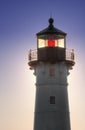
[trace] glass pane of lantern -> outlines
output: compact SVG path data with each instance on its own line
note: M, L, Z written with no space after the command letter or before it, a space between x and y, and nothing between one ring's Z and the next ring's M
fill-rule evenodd
M56 47L57 45L57 40L46 40L46 46L49 47Z
M45 40L43 39L38 39L38 48L42 48L45 47Z
M58 39L58 47L60 47L64 48L64 39Z

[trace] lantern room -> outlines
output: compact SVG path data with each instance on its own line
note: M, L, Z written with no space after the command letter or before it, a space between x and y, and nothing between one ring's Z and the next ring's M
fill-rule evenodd
M58 47L65 48L65 37L61 36L57 36L56 34L46 34L48 35L39 36L38 39L38 48L51 47Z
M38 48L51 47L57 47L66 48L65 37L66 35L67 34L58 29L53 26L53 22L55 21L51 18L49 20L49 24L48 28L47 28L43 30L38 33L37 33L38 47Z
M66 33L54 27L53 23L54 21L51 17L49 20L49 26L45 29L36 34L37 36L37 44L38 56L38 60L41 61L45 61L49 62L47 61L54 62L64 60L65 60L65 56L66 40Z
M54 64L60 62L64 62L69 65L71 69L74 64L75 64L74 59L74 50L72 49L67 49L66 46L66 35L68 35L64 32L54 27L53 22L54 24L54 22L53 18L51 18L47 21L49 21L49 23L48 27L36 34L37 38L37 49L31 50L29 52L29 56L28 54L29 60L28 64L32 67L30 68L32 68L39 63L43 62L44 63L50 63Z

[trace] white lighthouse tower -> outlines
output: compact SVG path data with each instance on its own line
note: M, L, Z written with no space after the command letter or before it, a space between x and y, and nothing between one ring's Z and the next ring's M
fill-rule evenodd
M74 64L74 53L73 49L71 50L67 50L66 47L66 33L54 27L53 23L54 21L51 17L49 20L49 26L45 29L36 34L37 36L37 49L35 50L30 50L29 55L29 63L30 69L34 69L34 73L36 77L36 94L35 107L34 126L34 130L70 130L70 119L69 114L68 95L67 88L68 84L67 81L67 77L69 73L69 70L73 68L72 67Z

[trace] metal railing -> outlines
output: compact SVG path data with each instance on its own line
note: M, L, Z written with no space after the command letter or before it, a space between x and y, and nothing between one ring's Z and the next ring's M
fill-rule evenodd
M30 50L28 56L29 61L37 61L38 59L37 53L37 49L33 50ZM66 60L69 61L73 61L74 63L74 50L72 49L68 50L70 49L66 49Z
M74 63L74 50L72 49L68 50L70 49L66 49L66 60L69 61L73 61Z
M33 50L30 50L28 56L29 61L36 61L38 59L37 54L37 49Z

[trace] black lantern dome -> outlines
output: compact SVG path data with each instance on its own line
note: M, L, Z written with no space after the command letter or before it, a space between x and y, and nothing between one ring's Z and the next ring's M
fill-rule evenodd
M53 22L54 24L54 20L55 19L51 18L47 21L49 21L49 26L35 35L39 36L41 35L45 34L43 35L48 34L54 34L66 36L66 33L54 27Z

